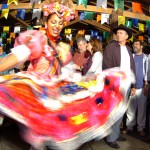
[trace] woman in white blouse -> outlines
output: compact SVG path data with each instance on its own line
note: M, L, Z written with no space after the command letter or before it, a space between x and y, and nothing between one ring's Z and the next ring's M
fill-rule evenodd
M92 56L92 63L90 68L87 72L87 74L92 74L90 73L94 74L97 74L101 72L102 70L102 65L103 55L102 42L95 38L91 39L87 45L87 50L91 52Z

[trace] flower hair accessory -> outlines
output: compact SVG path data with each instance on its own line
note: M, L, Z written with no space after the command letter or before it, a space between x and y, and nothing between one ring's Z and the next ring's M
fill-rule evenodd
M42 7L43 11L43 15L47 17L49 15L55 13L59 16L57 17L64 18L65 21L68 22L73 19L74 19L75 15L75 11L73 5L73 3L69 0L45 0L47 1L43 2Z

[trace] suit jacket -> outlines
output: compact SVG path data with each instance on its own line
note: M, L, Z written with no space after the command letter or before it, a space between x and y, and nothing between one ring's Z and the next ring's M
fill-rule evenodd
M102 67L103 71L105 69L107 69L115 67L120 67L121 59L121 48L117 41L113 41L109 43L106 47L106 48L103 53L103 62ZM135 68L135 64L133 56L131 49L128 45L126 45L130 58L130 67L131 69L134 73L136 76ZM135 87L135 84L132 84L131 87Z
M120 67L121 59L121 48L117 41L113 41L109 43L106 47L106 48L103 53L103 66L101 67L104 69L102 70L111 68L116 67ZM131 69L135 74L135 64L131 50L131 48L127 45L126 45L130 58L130 65Z

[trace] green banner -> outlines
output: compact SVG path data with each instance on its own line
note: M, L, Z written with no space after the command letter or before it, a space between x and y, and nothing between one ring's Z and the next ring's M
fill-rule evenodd
M77 5L82 5L83 4L87 9L87 0L77 0Z
M126 25L128 28L132 28L132 21L130 20L126 20Z
M146 21L146 26L147 28L150 27L150 20Z
M93 20L94 13L92 12L83 12L85 13L84 20L89 19L89 20Z
M123 12L124 10L124 0L114 0L114 10L116 11L120 8Z

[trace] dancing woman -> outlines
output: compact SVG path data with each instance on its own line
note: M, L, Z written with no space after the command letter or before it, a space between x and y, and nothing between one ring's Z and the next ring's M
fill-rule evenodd
M132 81L132 77L130 72L126 73L115 69L107 70L97 75L84 76L83 79L80 74L74 71L69 45L59 41L59 36L64 24L74 18L75 15L74 6L71 0L47 0L42 4L43 14L47 19L45 23L45 35L40 31L32 30L26 31L22 33L16 38L14 46L11 53L6 58L4 62L0 66L0 72L21 64L28 60L31 62L27 71L11 75L0 76L0 110L2 114L12 118L22 124L25 128L23 135L24 139L29 143L37 150L42 150L46 145L50 145L51 148L59 150L72 150L76 149L84 143L93 139L100 139L106 136L109 132L110 126L120 118L126 109L126 92Z

